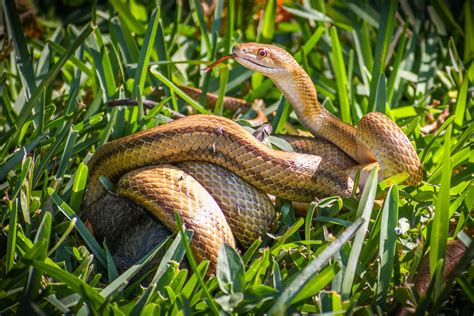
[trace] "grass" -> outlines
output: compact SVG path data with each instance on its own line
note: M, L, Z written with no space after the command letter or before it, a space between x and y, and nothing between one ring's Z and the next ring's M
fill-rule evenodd
M151 3L111 1L106 5L77 5L62 12L40 10L40 32L33 38L24 36L19 13L11 1L3 0L3 15L14 50L2 53L0 85L0 315L24 313L131 314L247 313L280 315L294 313L393 313L401 308L414 313L470 313L474 305L472 232L474 203L472 143L474 103L474 50L472 1L449 4L442 0L428 1L425 7L404 1L341 2L306 1L306 5L270 0L264 4L244 5L242 1L217 1L216 11L206 12L198 1L164 2L160 8ZM417 149L424 168L424 181L417 187L403 186L395 178L378 184L376 174L372 174L360 199L332 197L312 203L305 217L296 217L290 203L280 201L281 220L277 232L241 253L227 247L221 249L216 277L205 278L208 262L195 263L187 243L192 232L183 231L168 238L128 270L119 274L107 245L98 243L78 216L87 178L87 163L95 149L106 142L169 121L171 109L188 115L188 104L194 112L232 115L221 108L223 94L241 97L251 102L263 97L267 113L276 113L271 123L278 132L300 127L284 98L269 80L232 62L206 74L201 70L212 60L229 52L233 42L257 41L276 43L290 51L308 70L326 107L345 121L356 124L364 114L375 109L386 113L404 130ZM178 85L196 86L220 95L215 109L206 109L179 89ZM445 260L448 240L460 240L466 247L454 263ZM160 249L167 249L161 261L148 272L151 281L143 286L139 274ZM429 262L426 293L418 293L414 286L426 255ZM167 99L145 112L141 99L156 99L154 88L162 86ZM138 99L139 107L106 107L108 101L124 97ZM179 268L186 253L191 264L189 269ZM444 265L454 272L443 278Z

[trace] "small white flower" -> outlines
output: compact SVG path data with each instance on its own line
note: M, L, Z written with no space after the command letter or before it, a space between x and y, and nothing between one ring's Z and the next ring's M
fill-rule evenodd
M410 225L409 222L407 218L400 218L398 222L398 227L396 227L400 229L400 234L404 234L410 229Z

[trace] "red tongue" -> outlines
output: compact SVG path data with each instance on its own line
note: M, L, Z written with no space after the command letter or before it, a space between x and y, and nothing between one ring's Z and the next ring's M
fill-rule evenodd
M217 65L224 61L224 60L236 57L236 54L231 54L222 57L214 62L209 66L205 69L205 72L207 72L214 68Z

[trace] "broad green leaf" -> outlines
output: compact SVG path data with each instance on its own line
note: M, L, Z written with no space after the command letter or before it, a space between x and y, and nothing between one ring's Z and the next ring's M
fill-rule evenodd
M221 291L227 294L239 293L243 292L245 280L244 279L244 265L242 260L235 250L226 244L224 243L220 248L217 261L217 271L216 275Z

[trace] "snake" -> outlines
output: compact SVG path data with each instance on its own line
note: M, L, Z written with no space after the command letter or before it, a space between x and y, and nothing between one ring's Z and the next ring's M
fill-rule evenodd
M224 117L202 114L192 115L109 142L97 149L88 164L89 175L83 206L86 210L107 193L101 182L102 175L118 185L116 193L143 206L173 232L178 230L175 213L180 215L185 226L194 231L190 246L198 260L210 260L210 271L215 271L219 250L223 243L235 248L239 244L247 246L274 227L275 211L269 195L296 202L311 202L318 198L333 196L350 197L354 190L354 180L351 171L371 166L379 168L384 178L404 173L406 179L403 184L416 185L422 180L422 168L415 149L399 126L382 113L370 112L360 119L357 128L343 122L324 108L318 100L316 89L310 77L288 51L275 45L249 42L234 45L231 54L223 57L211 65L209 69L229 58L236 60L240 65L269 77L290 103L300 122L315 137L283 136L296 151L290 152L274 149L260 142L238 123Z

